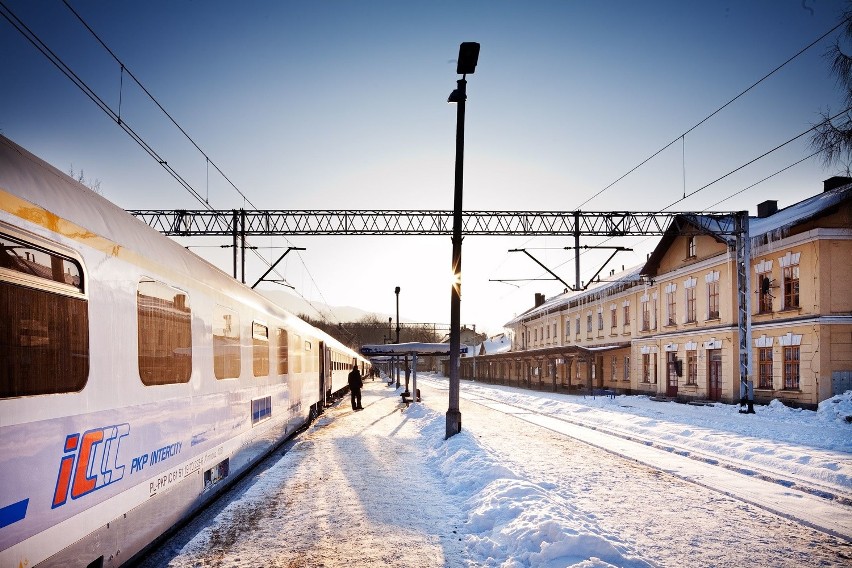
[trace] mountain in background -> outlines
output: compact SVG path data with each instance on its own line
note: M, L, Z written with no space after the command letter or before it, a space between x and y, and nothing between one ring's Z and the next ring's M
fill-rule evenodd
M318 309L328 321L335 323L340 322L357 322L362 320L365 316L374 315L381 321L386 321L391 315L365 311L351 306L329 306L321 302L314 301L310 303L302 298L282 290L255 290L267 298L295 315L305 314L314 319L321 319ZM404 317L400 319L405 323Z

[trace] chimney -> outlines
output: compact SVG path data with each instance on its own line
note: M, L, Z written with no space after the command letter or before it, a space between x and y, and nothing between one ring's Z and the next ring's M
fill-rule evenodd
M824 180L824 192L826 192L845 185L852 183L852 178L843 176L835 176Z
M778 211L777 202L776 200L768 200L758 204L758 218L766 218L774 214Z
M542 305L545 301L545 295L542 293L535 293L535 303L534 307L538 307Z

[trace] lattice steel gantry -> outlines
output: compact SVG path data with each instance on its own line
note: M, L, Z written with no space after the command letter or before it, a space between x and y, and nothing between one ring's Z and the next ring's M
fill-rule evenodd
M462 233L466 236L569 236L574 238L574 248L578 252L580 236L644 236L663 235L668 229L680 232L687 229L723 238L731 250L736 252L738 297L737 308L739 334L741 391L750 393L747 385L751 380L752 367L750 343L751 315L751 295L749 288L751 238L749 234L748 212L639 212L613 211L599 212L577 211L466 211L462 213L463 226ZM244 281L245 238L252 236L410 235L452 235L453 210L253 210L235 209L231 210L132 210L128 212L167 236L231 236L234 247L234 270L236 278L237 249L242 248ZM575 254L576 278L579 286L579 254Z

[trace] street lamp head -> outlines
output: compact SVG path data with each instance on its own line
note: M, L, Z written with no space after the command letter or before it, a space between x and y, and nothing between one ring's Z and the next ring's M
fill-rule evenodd
M399 294L400 292L400 287L398 286L396 287L395 288L395 294Z
M450 94L447 100L448 103L460 103L466 101L466 94L464 90L457 88Z
M465 75L474 73L478 60L480 48L480 44L476 42L464 42L460 44L459 54L457 62L457 74Z

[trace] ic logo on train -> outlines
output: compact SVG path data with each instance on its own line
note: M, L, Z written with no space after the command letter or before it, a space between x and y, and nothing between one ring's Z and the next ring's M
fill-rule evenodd
M121 424L86 431L81 435L77 433L67 435L64 446L64 455L60 461L52 508L56 508L66 503L69 495L75 499L123 479L125 466L118 463L118 454L121 441L130 431L129 424Z

